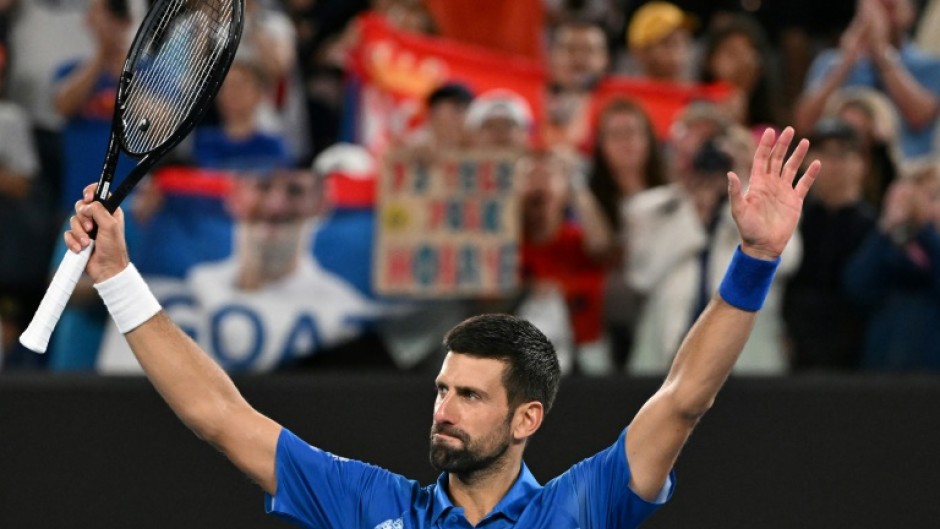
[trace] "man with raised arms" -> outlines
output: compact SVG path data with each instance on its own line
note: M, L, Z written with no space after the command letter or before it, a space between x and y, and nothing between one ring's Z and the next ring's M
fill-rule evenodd
M556 396L559 379L558 363L549 341L528 322L506 315L480 315L456 325L444 339L449 352L436 379L437 392L430 435L430 461L442 474L436 483L425 486L377 467L331 455L309 445L246 403L228 376L164 314L127 257L120 209L111 216L100 203L91 203L91 187L87 188L64 238L74 252L87 245L92 219L99 227L96 246L86 269L150 380L180 419L200 437L213 444L266 491L266 509L308 528L384 529L441 527L546 528L636 527L673 494L672 467L695 425L712 404L747 339L782 252L797 225L803 201L820 167L815 160L793 186L809 144L803 139L788 160L785 155L794 133L789 127L778 136L767 129L757 148L747 190L734 172L728 175L731 206L742 242L717 293L684 340L664 382L610 447L579 463L543 486L535 480L522 460L527 441L539 429Z

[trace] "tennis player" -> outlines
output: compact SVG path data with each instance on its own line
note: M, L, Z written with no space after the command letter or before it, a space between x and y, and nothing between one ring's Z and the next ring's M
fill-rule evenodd
M221 369L166 316L127 257L120 209L112 216L98 203L91 203L92 186L78 204L65 242L76 252L86 245L92 218L99 227L97 243L87 269L107 307L153 384L178 416L196 434L222 450L232 462L264 488L267 510L309 528L373 529L485 527L490 528L547 528L635 527L672 496L674 481L672 468L692 429L712 404L744 344L773 277L779 257L797 225L803 201L819 169L819 161L812 162L794 188L793 182L810 144L803 139L788 160L785 153L795 133L789 127L778 136L766 130L757 149L747 191L738 176L729 172L730 201L742 242L715 297L684 340L666 380L610 447L579 463L544 486L537 483L522 461L527 440L539 429L555 398L560 372L552 347L542 334L525 321L502 315L476 316L454 327L444 340L449 350L436 381L437 391L430 435L430 461L442 474L436 483L425 487L383 469L329 454L309 445L250 406Z

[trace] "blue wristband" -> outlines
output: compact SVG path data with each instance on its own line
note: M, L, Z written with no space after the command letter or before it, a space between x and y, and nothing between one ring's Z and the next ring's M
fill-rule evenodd
M760 310L768 293L780 260L779 256L775 261L767 261L749 256L742 251L739 244L718 290L721 298L729 304L740 309L753 312Z

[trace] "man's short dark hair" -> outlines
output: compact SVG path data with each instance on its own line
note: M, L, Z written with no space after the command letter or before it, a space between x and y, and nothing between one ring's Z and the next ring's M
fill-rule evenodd
M426 98L426 105L430 108L444 102L452 102L458 105L464 106L468 106L475 96L470 89L461 83L447 83L433 90Z
M483 314L463 321L448 332L443 342L448 351L480 358L500 359L508 364L503 379L510 406L513 407L525 402L537 401L542 403L546 413L550 410L556 397L560 381L560 366L553 346L543 333L528 321L506 314Z

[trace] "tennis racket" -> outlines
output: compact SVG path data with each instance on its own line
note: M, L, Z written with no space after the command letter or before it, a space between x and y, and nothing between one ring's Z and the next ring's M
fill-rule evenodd
M156 0L148 12L135 36L119 79L109 142L103 168L95 193L95 200L102 202L112 214L125 197L158 160L179 143L192 129L208 108L231 64L240 39L243 22L244 0ZM68 251L56 272L30 324L20 337L20 343L38 353L45 352L51 334L89 259L94 246L93 242L78 254ZM136 165L115 188L113 182L121 151L136 161ZM96 232L95 228L90 233L92 240Z

